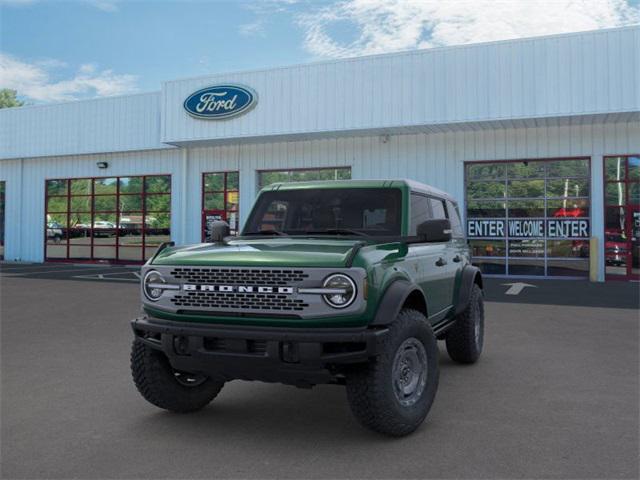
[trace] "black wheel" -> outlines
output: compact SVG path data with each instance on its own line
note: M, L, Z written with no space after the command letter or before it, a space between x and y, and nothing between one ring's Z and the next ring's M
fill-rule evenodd
M454 326L446 333L446 345L447 351L451 359L457 362L468 364L475 363L479 358L483 349L484 331L484 314L483 295L482 291L478 285L474 283L470 296L469 302L465 310L457 316Z
M347 393L350 406L356 418L366 427L378 432L394 436L408 435L419 427L429 412L437 390L439 377L437 341L425 316L416 310L403 309L390 327L390 331L384 341L383 350L379 356L369 364L357 368L346 376Z
M156 406L173 412L184 413L200 410L211 402L218 394L224 385L224 381L211 379L203 375L177 371L172 368L167 358L163 353L152 348L139 341L134 341L132 346L131 361L132 376L137 389L146 400Z

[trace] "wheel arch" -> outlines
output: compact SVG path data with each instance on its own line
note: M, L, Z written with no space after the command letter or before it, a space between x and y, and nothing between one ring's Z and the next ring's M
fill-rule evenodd
M481 290L484 288L482 275L478 267L472 265L468 265L464 267L461 275L460 288L455 311L456 314L463 312L468 304L473 286L474 285L478 285Z
M371 325L378 326L388 325L394 321L400 311L404 308L411 308L423 313L428 319L428 307L426 299L423 292L416 284L404 279L397 279L386 289Z

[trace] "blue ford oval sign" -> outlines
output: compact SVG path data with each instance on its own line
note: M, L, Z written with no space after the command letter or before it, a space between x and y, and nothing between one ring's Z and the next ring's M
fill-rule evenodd
M199 90L190 95L184 102L184 108L190 115L198 118L209 119L224 119L236 116L246 112L252 108L257 103L257 94L251 89L245 86L235 85L216 85Z

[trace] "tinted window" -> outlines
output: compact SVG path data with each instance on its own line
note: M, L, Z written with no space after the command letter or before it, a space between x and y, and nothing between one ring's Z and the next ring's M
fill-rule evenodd
M359 189L341 189L285 190L267 192L260 196L256 207L248 220L243 233L258 232L262 230L277 230L290 235L331 234L331 230L340 229L352 230L366 234L379 236L400 235L401 229L402 196L400 189L363 188Z
M442 200L435 199L431 198L430 200L432 213L432 217L435 219L447 219L444 203Z
M413 236L417 234L417 226L421 223L430 218L429 198L419 194L411 194L410 228L409 235Z
M459 214L457 206L451 202L447 200L447 207L451 224L453 236L459 238L464 237L464 234Z

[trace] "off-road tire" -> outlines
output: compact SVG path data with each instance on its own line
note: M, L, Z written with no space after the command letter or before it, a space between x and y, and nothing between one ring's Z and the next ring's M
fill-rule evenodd
M472 288L468 304L464 311L456 317L455 323L447 333L445 338L447 351L451 359L459 363L468 364L475 363L479 358L482 352L484 340L484 314L483 293L480 287L475 283Z
M131 369L134 383L142 396L149 402L157 407L178 413L194 412L203 408L211 402L218 394L224 385L224 381L207 378L196 385L186 386L176 380L175 372L165 355L161 352L150 347L139 341L134 340L131 355Z
M413 309L403 309L390 326L390 330L384 339L381 353L367 365L358 366L346 375L346 385L348 400L353 414L362 425L377 432L393 436L402 436L410 434L422 424L432 405L438 387L439 375L437 342L431 327L423 314ZM393 366L400 347L412 339L417 340L423 345L426 356L426 382L418 399L411 405L402 405L395 392Z

